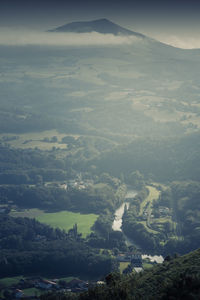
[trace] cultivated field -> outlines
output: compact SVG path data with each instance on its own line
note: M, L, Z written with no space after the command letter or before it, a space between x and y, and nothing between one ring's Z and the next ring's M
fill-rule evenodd
M61 149L66 149L66 144L62 143L61 142L62 138L66 136L68 136L79 137L76 135L64 134L60 133L59 134L57 130L48 130L44 131L38 132L33 132L18 134L14 134L8 133L4 134L0 134L0 140L3 141L5 140L11 147L18 148L28 149L29 148L36 148L43 150L51 150L53 147ZM52 139L56 137L55 141Z
M63 229L67 231L72 228L73 228L74 224L77 224L79 233L82 233L83 237L85 237L92 232L91 228L94 224L96 220L98 217L98 215L92 214L84 214L76 213L68 211L64 211L52 213L47 213L41 210L37 209L29 209L21 211L16 212L12 212L11 215L15 217L25 217L34 218L40 222L43 223L47 224L54 228L58 228Z
M147 187L149 191L149 195L144 200L141 204L140 207L140 216L143 213L145 206L149 205L151 206L153 200L157 200L159 196L160 192L154 187L150 186L147 186Z

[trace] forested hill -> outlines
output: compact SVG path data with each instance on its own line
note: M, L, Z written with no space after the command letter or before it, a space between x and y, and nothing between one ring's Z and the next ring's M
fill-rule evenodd
M86 300L93 299L104 300L113 299L117 300L126 299L167 299L199 299L200 291L200 249L180 257L172 258L168 256L162 265L157 265L151 269L145 271L141 273L125 276L121 276L118 274L109 274L106 278L106 285L104 286L94 288L83 294L71 297L66 295L62 300L73 299ZM44 296L40 299L45 300L62 299L54 295L47 296Z
M3 278L13 276L17 276L22 274L26 276L34 276L39 274L43 276L85 276L94 278L110 272L112 265L112 260L110 256L100 255L97 250L91 248L77 231L77 227L75 224L72 229L66 232L57 228L54 229L47 225L40 223L34 219L24 218L14 218L6 215L4 216L1 215L0 222L0 243L1 247L0 256L0 278Z

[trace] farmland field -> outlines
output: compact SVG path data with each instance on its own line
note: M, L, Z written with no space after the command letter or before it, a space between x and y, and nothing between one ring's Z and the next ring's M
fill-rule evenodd
M21 148L25 149L29 148L33 148L37 147L38 149L45 150L50 150L53 148L51 147L56 147L60 149L66 149L66 144L64 144L60 143L62 139L67 134L61 134L60 132L59 134L57 130L48 130L44 131L38 132L33 132L17 134L16 135L7 133L8 134L0 134L0 140L3 141L5 140L8 144L14 148ZM55 137L56 137L56 141L53 142L50 140ZM49 139L51 142L47 142ZM75 134L74 137L76 137Z
M11 215L17 217L28 217L33 218L33 217L40 222L43 223L47 224L55 228L58 228L63 229L67 231L72 228L75 223L77 224L79 233L82 233L83 237L85 237L92 232L91 228L95 222L98 217L98 215L92 214L85 214L75 213L68 211L64 211L52 213L46 213L40 210L32 209L28 209L30 210L25 210L18 212L12 212Z
M143 213L144 209L144 208L147 204L151 204L154 199L157 200L159 196L160 192L154 187L150 186L147 186L147 187L149 191L149 195L144 200L141 204L140 207L140 216Z
M131 262L120 262L120 267L119 267L121 275L126 268L127 268L130 263Z
M5 286L3 287L8 287L14 284L17 284L21 278L22 280L23 278L23 276L18 276L14 277L8 277L1 279L0 280L0 285Z

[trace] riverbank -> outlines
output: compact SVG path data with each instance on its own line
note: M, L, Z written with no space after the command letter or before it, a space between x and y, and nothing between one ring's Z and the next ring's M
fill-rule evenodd
M123 232L121 227L122 225L122 220L125 208L125 207L128 209L130 205L130 199L133 199L138 193L139 192L135 190L129 186L127 188L127 193L125 197L124 201L119 208L115 211L113 224L112 225L112 229L115 231L119 231ZM149 255L148 253L149 251L142 250L143 254L142 255L143 259L148 258L149 258L150 261L155 261L158 263L162 263L164 259L163 258L161 255ZM137 249L138 249L142 248L132 239L128 237L124 234L125 241L127 246L132 246ZM150 199L149 195L147 198Z

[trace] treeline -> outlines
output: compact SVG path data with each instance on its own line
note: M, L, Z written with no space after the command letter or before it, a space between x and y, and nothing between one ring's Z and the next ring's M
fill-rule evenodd
M77 190L72 190L69 194L70 200L72 204L72 209L75 209L79 211L86 212L89 210L92 212L100 213L107 209L110 211L114 211L115 208L121 203L122 199L117 197L114 190L108 185L106 184L96 184L83 191Z
M54 181L64 181L68 179L69 174L68 172L61 169L57 169L57 168L53 169L49 169L39 168L38 169L34 168L35 169L23 170L15 170L5 171L0 173L0 184L14 184L18 185L23 184L42 184L43 182Z
M178 223L177 230L177 236L180 236L179 240L170 240L166 245L166 251L171 252L175 250L180 253L186 253L199 247L200 247L200 201L199 203L200 195L200 186L199 182L188 182L176 182L172 183L169 190L167 195L169 202L173 203L174 207L175 215Z
M106 210L101 214L100 214L95 223L93 227L94 231L94 232L90 234L87 238L89 245L95 248L101 248L112 249L116 248L121 251L127 251L127 247L125 241L124 235L123 233L119 231L115 231L112 229L112 225L114 220L114 216L113 213L108 210Z
M100 255L98 250L92 249L85 240L81 239L81 237L77 232L77 226L75 226L67 233L59 229L54 229L46 225L40 223L33 219L23 218L14 218L7 216L2 216L0 219L0 240L1 246L0 273L0 277L6 277L20 275L31 275L38 274L48 276L78 276L97 277L105 275L112 270L113 262L110 256L106 255Z
M48 130L53 129L58 126L59 122L56 118L52 116L50 117L46 114L43 111L43 114L35 113L30 114L25 113L26 117L22 117L20 116L24 113L18 114L10 109L9 111L3 110L5 111L1 111L0 116L0 132L3 133L22 133L38 131Z
M94 161L92 159L91 163L96 165L99 172L107 172L114 176L118 176L120 174L130 174L133 170L137 170L145 175L145 179L151 178L153 180L160 182L162 181L169 182L176 180L200 180L200 171L199 166L200 154L199 150L200 146L200 132L189 134L183 137L156 139L144 138L137 139L125 146L121 146L101 155L98 160Z
M42 151L38 149L13 149L7 146L0 145L0 184L25 184L29 183L31 184L35 184L39 181L63 180L70 176L70 170L67 164L64 159L59 158L60 153L58 149L57 154L54 150L48 151Z
M124 217L123 226L123 230L126 235L133 240L133 243L139 244L140 248L144 251L148 251L148 253L153 253L159 251L159 239L156 234L155 236L153 233L148 232L148 231L142 223L140 223L129 214L125 219Z
M70 136L65 136L59 143L66 143L68 149L58 149L54 147L50 150L44 151L36 148L34 149L15 149L6 144L6 140L10 138L17 138L17 136L10 137L5 135L2 138L0 142L0 184L34 184L52 181L60 181L74 178L77 174L77 172L89 172L89 177L95 177L97 174L95 165L91 166L87 166L87 162L92 158L97 158L101 152L112 148L113 143L108 140L103 138L99 139L94 137L80 137L76 139ZM49 138L45 138L41 141L49 143ZM52 139L58 139L55 135Z
M11 203L16 205L21 208L38 208L48 210L68 210L91 213L100 213L107 209L110 211L114 211L115 208L120 204L123 199L123 190L119 191L114 189L110 186L106 184L96 184L83 190L73 189L67 190L57 187L36 186L24 185L0 185L0 203L5 204Z
M4 204L10 203L10 202L20 208L36 208L49 210L56 209L68 209L71 207L71 203L69 197L64 189L56 188L51 188L43 186L16 185L10 185L12 186L6 185L7 186L2 185L0 188L0 195L1 203Z

